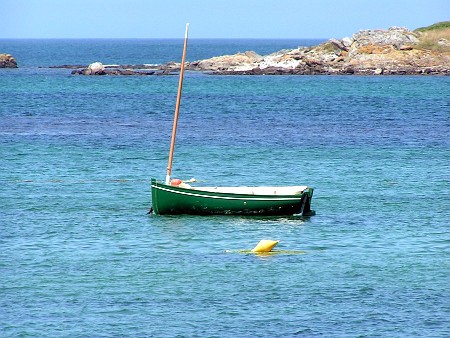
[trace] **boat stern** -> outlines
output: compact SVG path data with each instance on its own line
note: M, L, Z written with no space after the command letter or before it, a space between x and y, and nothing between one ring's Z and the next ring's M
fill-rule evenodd
M313 216L316 214L314 210L311 209L311 204L314 190L315 189L311 187L307 187L304 191L303 193L304 195L304 200L302 206L301 213L299 213L303 216Z

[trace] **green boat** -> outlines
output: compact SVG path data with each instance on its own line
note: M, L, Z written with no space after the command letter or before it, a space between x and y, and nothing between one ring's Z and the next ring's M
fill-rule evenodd
M311 201L313 194L313 188L305 186L265 187L191 187L190 185L181 183L175 186L151 179L152 199L152 209L155 214L168 215L182 214L205 215L248 215L275 216L292 215L296 214L304 216L311 216L315 214L311 209Z
M311 201L313 193L313 188L306 186L262 187L193 187L178 179L171 179L171 173L177 126L181 97L189 23L186 28L177 97L168 164L165 183L152 178L151 183L152 205L150 212L161 215L189 214L194 215L242 215L281 216L298 214L304 216L315 215L311 208Z

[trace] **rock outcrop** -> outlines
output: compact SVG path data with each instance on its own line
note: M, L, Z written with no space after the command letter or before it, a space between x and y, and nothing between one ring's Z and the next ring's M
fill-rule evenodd
M248 51L244 53L238 53L234 55L227 55L215 57L209 59L198 61L194 63L189 64L188 68L194 70L198 69L203 70L221 70L234 69L238 68L243 65L252 64L256 64L263 61L263 57L252 51Z
M291 75L337 74L376 75L394 75L407 74L412 75L427 74L450 75L450 39L445 35L434 43L440 48L426 49L421 40L421 32L413 32L405 28L393 27L386 30L362 30L356 33L351 37L345 37L341 40L331 39L317 46L283 50L264 56L259 55L252 51L230 55L219 56L208 59L185 63L188 70L216 74L231 75L235 74L252 75ZM159 65L104 65L98 61L86 67L64 65L53 68L73 68L72 74L91 75L169 75L176 74L180 69L180 63L171 62Z
M86 72L90 74L88 75L103 75L105 69L102 63L100 62L94 62L88 66Z
M0 54L0 68L18 68L17 63L13 56L9 54Z
M405 28L393 27L387 30L363 30L355 34L350 38L346 37L341 40L331 39L315 47L306 47L277 52L266 56L260 56L253 52L248 52L213 58L189 63L188 69L212 72L216 74L243 74L254 75L265 74L269 75L296 74L357 74L361 75L402 74L450 74L450 52L438 52L415 48L419 40L417 33L412 32Z
M71 73L74 75L154 75L156 71L152 70L147 70L152 68L151 66L141 65L104 65L100 62L95 62L84 68L81 66L69 66L71 65L55 66L51 68L75 68Z

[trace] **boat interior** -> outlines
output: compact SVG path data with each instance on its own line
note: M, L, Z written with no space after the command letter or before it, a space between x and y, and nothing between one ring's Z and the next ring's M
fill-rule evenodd
M191 189L211 192L230 193L238 194L259 195L300 195L309 187L305 186L275 186L271 187L267 186L261 186L259 187L191 187Z

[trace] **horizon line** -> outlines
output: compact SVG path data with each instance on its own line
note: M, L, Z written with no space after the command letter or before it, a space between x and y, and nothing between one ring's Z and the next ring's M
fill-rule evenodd
M0 37L0 40L164 40L162 39L171 40L183 40L183 37ZM224 37L190 37L189 40L251 40L316 40L327 40L331 38L317 37L310 37L306 38L302 37Z

